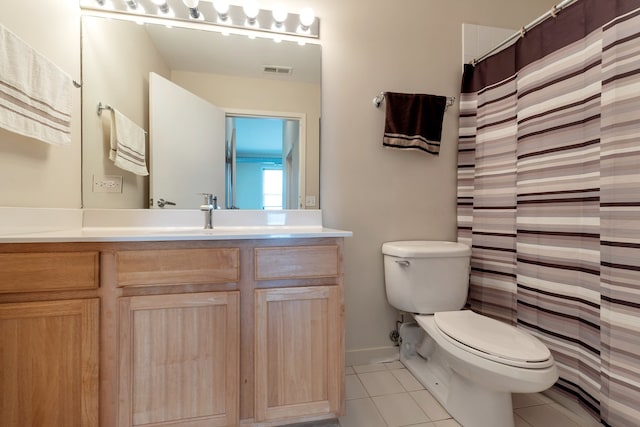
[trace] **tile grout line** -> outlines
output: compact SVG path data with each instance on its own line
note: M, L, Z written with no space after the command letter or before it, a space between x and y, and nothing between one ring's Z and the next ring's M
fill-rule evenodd
M416 405L418 408L424 415L428 421L426 422L429 424L435 425L433 420L431 418L421 406L414 397L411 393L393 373L392 371L396 369L406 369L403 364L401 368L391 368L385 364L386 372L389 372L398 382L404 391L399 393L393 393L381 396L387 396L391 395L404 394L408 396ZM356 373L361 384L362 384L365 391L371 400L378 413L387 427L390 427L386 420L382 414L378 405L371 395L359 376L361 374ZM411 425L401 426L399 427L411 427ZM379 371L371 371L374 372L385 372L381 370ZM412 377L415 378L411 373L407 370ZM431 393L424 388L423 388L426 392ZM418 425L423 423L419 423L417 424L411 424L413 425ZM447 411L447 413L452 420L450 415Z
M362 385L364 390L367 395L367 398L370 399L376 411L385 425L386 427L390 427L386 420L382 414L378 406L373 398L374 397L370 395L369 391L364 384L364 383L360 377L360 373L356 373L358 380ZM371 371L374 372L376 371Z
M364 392L363 398L369 399L375 408L375 412L382 421L385 427L389 427L395 424L391 424L385 419L381 410L374 398L395 395L404 395L408 394L411 399L425 416L427 420L424 424L428 425L430 427L436 427L436 423L443 422L451 420L457 423L457 421L443 408L448 417L433 420L427 411L421 406L416 397L412 394L423 391L429 394L436 402L442 406L435 398L432 393L421 384L422 388L418 390L408 390L404 383L394 374L394 371L405 369L411 377L415 379L412 373L406 369L403 365L392 362L387 363L376 363L372 370L366 368L361 372L356 371L352 365L350 368L351 372L345 375L355 375L358 382ZM540 409L549 408L555 409L574 423L578 426L581 420L570 409L566 408L551 399L549 402L541 401L530 401L523 405L513 408L512 414L515 420L524 427L546 427L532 423L516 412L516 411L529 408L536 408ZM388 372L400 385L400 387L403 391L388 393L372 396L368 388L366 387L361 375L376 373L377 372ZM404 425L399 427L410 427L423 424L423 423ZM356 427L368 427L366 426L353 426ZM381 390L385 389L384 385Z

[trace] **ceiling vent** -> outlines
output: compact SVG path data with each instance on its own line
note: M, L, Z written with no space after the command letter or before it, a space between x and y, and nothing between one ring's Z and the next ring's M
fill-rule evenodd
M291 75L294 68L286 66L280 66L266 65L264 66L263 67L263 72L265 73L281 75Z

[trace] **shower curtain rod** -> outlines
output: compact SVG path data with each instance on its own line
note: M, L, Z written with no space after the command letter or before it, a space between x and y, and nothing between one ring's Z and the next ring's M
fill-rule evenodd
M469 64L474 66L478 63L509 44L519 37L522 37L530 30L550 17L556 17L557 13L558 13L571 4L576 2L578 0L564 0L557 4L549 11L523 27L517 32L498 45L494 47L485 53L469 62Z

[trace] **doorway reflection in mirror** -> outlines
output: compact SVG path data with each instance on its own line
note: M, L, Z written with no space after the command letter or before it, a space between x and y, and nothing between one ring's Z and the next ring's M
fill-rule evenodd
M297 209L300 205L300 179L303 165L301 161L300 126L300 119L264 116L241 116L227 115L226 122L227 143L226 164L226 193L227 208L250 209Z

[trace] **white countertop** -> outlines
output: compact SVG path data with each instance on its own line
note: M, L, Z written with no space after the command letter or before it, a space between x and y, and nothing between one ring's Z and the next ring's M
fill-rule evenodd
M135 210L88 209L0 208L0 243L75 242L161 241L213 240L296 238L347 237L352 236L352 232L327 228L322 225L322 216L320 210L278 211L254 211L220 210L213 212L213 229L204 229L204 213L196 210Z

